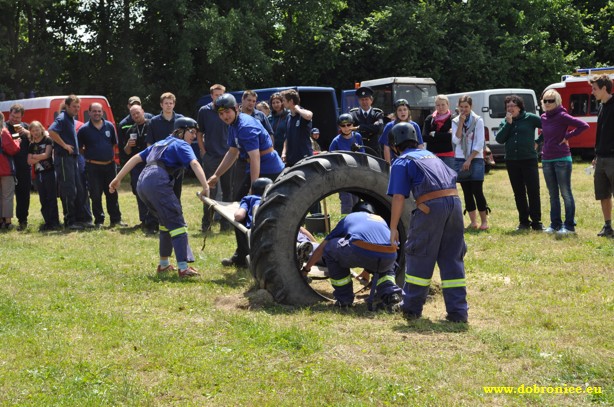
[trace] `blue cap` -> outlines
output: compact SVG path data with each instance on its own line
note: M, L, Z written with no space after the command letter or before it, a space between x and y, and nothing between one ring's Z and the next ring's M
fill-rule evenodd
M320 132L318 128L312 128L311 133L312 134L317 133L319 134Z

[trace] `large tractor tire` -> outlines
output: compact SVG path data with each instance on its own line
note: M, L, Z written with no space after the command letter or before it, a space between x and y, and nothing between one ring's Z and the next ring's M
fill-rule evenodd
M310 305L329 299L313 289L300 273L295 251L297 234L310 207L325 197L340 191L350 192L373 205L377 213L389 222L391 207L391 199L387 194L389 174L389 166L385 161L363 153L337 152L316 155L305 159L283 172L265 194L255 217L255 221L250 233L250 268L260 288L266 289L278 303L297 305ZM399 228L399 234L401 238L397 283L402 286L404 278L404 256L402 252L409 219L409 206L407 203Z

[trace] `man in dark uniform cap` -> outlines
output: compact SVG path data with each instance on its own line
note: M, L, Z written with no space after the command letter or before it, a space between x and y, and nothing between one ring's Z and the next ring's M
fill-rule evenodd
M380 147L378 141L380 135L383 129L384 124L383 119L384 115L382 110L377 108L372 108L373 98L373 90L368 87L361 87L356 90L356 96L361 107L350 110L355 126L353 130L358 131L362 136L365 147L366 146L370 148L365 151L370 154L381 156Z

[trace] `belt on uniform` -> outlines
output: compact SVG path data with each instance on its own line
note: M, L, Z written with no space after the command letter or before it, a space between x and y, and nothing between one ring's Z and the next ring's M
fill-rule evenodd
M88 160L87 160L86 161L85 159L86 163L98 165L108 165L114 162L113 160L107 161Z
M431 200L443 197L452 196L458 196L458 192L457 189L444 189L430 192L422 195L416 199L416 205L423 213L428 214L430 213L430 208L423 203Z
M272 147L267 148L269 149L264 150L260 150L259 153L261 157L268 154L273 152L274 150L274 148ZM247 157L246 160L249 164L250 160L249 157L248 159Z
M396 249L392 246L388 245L383 245L370 243L364 241L356 240L351 242L351 244L363 249L375 252L382 253L396 253Z

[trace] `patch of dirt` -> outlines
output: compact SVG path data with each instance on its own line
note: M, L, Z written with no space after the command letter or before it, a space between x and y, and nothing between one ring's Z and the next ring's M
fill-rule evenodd
M234 295L217 297L214 302L216 307L218 308L230 310L231 309L237 309L250 310L262 308L274 304L273 298L269 292L263 289L258 289L247 292L243 294L236 294Z

